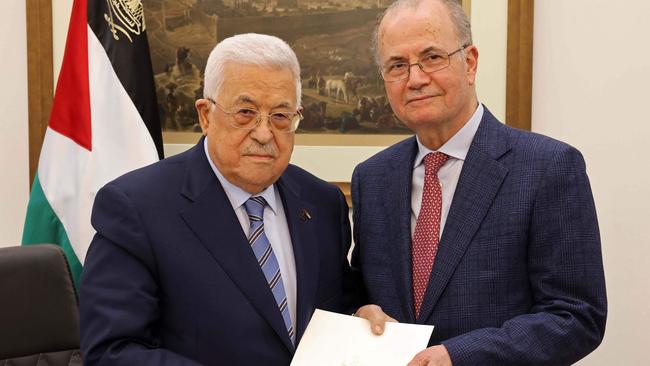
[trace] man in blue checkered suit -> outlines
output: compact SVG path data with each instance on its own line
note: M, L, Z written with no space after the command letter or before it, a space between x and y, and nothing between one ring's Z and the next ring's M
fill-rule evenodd
M368 304L356 312L382 328L384 320L435 325L429 347L415 356L409 365L567 365L577 361L599 346L604 333L607 307L598 224L592 195L582 156L574 147L544 136L511 128L499 122L477 99L475 81L478 63L478 48L472 44L469 22L456 1L431 0L399 1L386 11L375 35L377 59L393 111L416 134L361 163L353 173L352 186L355 249L352 264L363 276ZM425 164L428 155L444 156L442 167L432 176Z

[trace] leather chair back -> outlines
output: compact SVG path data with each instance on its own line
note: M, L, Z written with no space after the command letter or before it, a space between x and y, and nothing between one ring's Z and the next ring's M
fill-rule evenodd
M0 248L0 365L25 366L60 366L83 365L79 350L79 322L77 294L63 250L57 246L48 244Z

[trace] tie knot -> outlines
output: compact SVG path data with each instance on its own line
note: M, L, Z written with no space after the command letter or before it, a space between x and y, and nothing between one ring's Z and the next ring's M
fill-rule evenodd
M263 213L264 209L267 204L266 200L260 196L255 196L249 198L244 204L246 210L248 214L251 221L259 221L263 219Z
M433 152L428 154L424 157L425 171L425 175L437 175L439 170L445 163L448 160L449 156L443 153L437 152Z

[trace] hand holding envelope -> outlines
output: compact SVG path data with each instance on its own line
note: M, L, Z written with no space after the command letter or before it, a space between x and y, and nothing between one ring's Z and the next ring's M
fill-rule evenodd
M452 361L444 345L437 345L428 348L416 354L407 366L452 366ZM379 335L383 334L386 321L387 322L398 322L386 314L379 306L370 304L363 306L357 310L356 315L368 320L370 323L371 329L374 334Z
M384 334L379 336L372 333L369 320L356 317L338 314L317 309L314 314L300 342L290 366L386 366L407 365L417 353L426 348L433 330L433 326L389 322L385 324Z

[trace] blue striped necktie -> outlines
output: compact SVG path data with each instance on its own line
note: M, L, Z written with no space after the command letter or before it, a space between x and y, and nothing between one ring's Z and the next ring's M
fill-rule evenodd
M244 204L250 221L250 227L248 236L248 240L262 270L275 299L283 318L285 326L291 340L295 343L294 336L294 329L292 325L285 291L278 262L267 237L264 231L263 213L267 202L263 197L258 196L249 198Z

